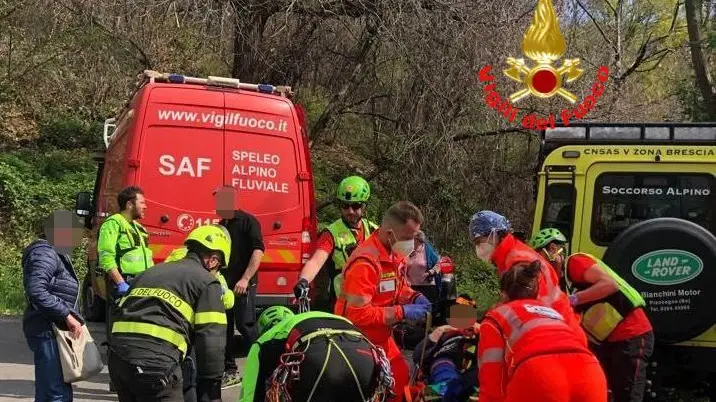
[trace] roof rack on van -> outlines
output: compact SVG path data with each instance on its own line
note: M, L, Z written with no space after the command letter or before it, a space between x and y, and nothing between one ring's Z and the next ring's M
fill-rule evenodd
M562 144L616 144L620 143L655 144L687 143L700 144L716 142L716 123L672 123L668 122L656 123L603 123L582 122L571 124L567 127L561 126L546 129L541 132L543 143Z
M239 79L226 77L210 76L207 78L202 78L192 77L174 73L162 73L151 70L144 70L143 75L144 80L149 79L150 82L163 82L185 84L196 84L241 89L259 92L269 94L279 94L284 97L289 97L294 95L290 86L276 86L268 84L258 84L242 83Z

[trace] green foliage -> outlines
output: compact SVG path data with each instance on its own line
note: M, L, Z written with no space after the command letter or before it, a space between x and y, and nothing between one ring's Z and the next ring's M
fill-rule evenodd
M75 196L78 189L91 188L96 169L87 152L57 150L44 152L24 150L10 153L0 154L0 234L0 289L4 289L0 296L0 313L13 311L15 312L24 307L24 296L22 288L22 277L21 256L23 248L37 238L37 231L41 228L45 218L54 210L62 209L73 210ZM76 269L81 276L85 271L85 244L72 254Z
M681 80L677 87L677 97L682 108L684 114L690 117L692 121L699 122L710 122L711 120L710 115L706 109L706 105L697 87L693 83L693 79L689 77Z
M40 132L40 136L37 141L37 145L44 148L65 149L67 150L79 148L95 149L99 147L103 146L100 134L103 128L101 123L92 121L88 121L70 113L49 113L39 121Z
M491 265L483 262L477 258L473 250L468 251L458 251L453 254L443 252L444 255L449 255L456 265L456 273L458 289L458 293L464 293L470 296L476 303L478 311L485 311L497 301L499 296L496 269Z

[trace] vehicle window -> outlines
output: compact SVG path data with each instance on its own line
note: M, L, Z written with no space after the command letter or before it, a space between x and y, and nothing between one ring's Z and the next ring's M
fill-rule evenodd
M564 183L553 183L548 186L545 199L545 205L543 211L541 224L540 228L545 228L550 227L559 229L568 239L571 238L571 233L573 218L574 187L570 184Z
M600 174L595 183L595 199L591 229L591 236L595 244L606 245L629 226L648 219L663 217L675 217L691 221L714 233L715 231L713 206L716 202L716 180L713 175L705 174L660 173L610 173Z

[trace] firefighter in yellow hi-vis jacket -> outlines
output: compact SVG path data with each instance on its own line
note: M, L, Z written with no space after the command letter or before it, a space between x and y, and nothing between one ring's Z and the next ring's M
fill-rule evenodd
M119 311L112 325L108 363L111 379L115 386L120 400L151 400L184 401L182 363L189 352L193 351L196 356L196 393L200 401L220 401L226 326L226 316L222 298L222 286L214 273L230 259L231 241L220 228L213 226L201 226L190 233L185 242L187 249L186 257L177 261L159 264L136 277L132 283L129 293L119 301Z

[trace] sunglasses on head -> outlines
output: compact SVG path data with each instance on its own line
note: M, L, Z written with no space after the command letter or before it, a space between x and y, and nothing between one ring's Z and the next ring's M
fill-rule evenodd
M365 206L364 205L363 203L346 203L344 202L340 204L340 208L346 210L344 209L349 209L356 210L361 209Z

